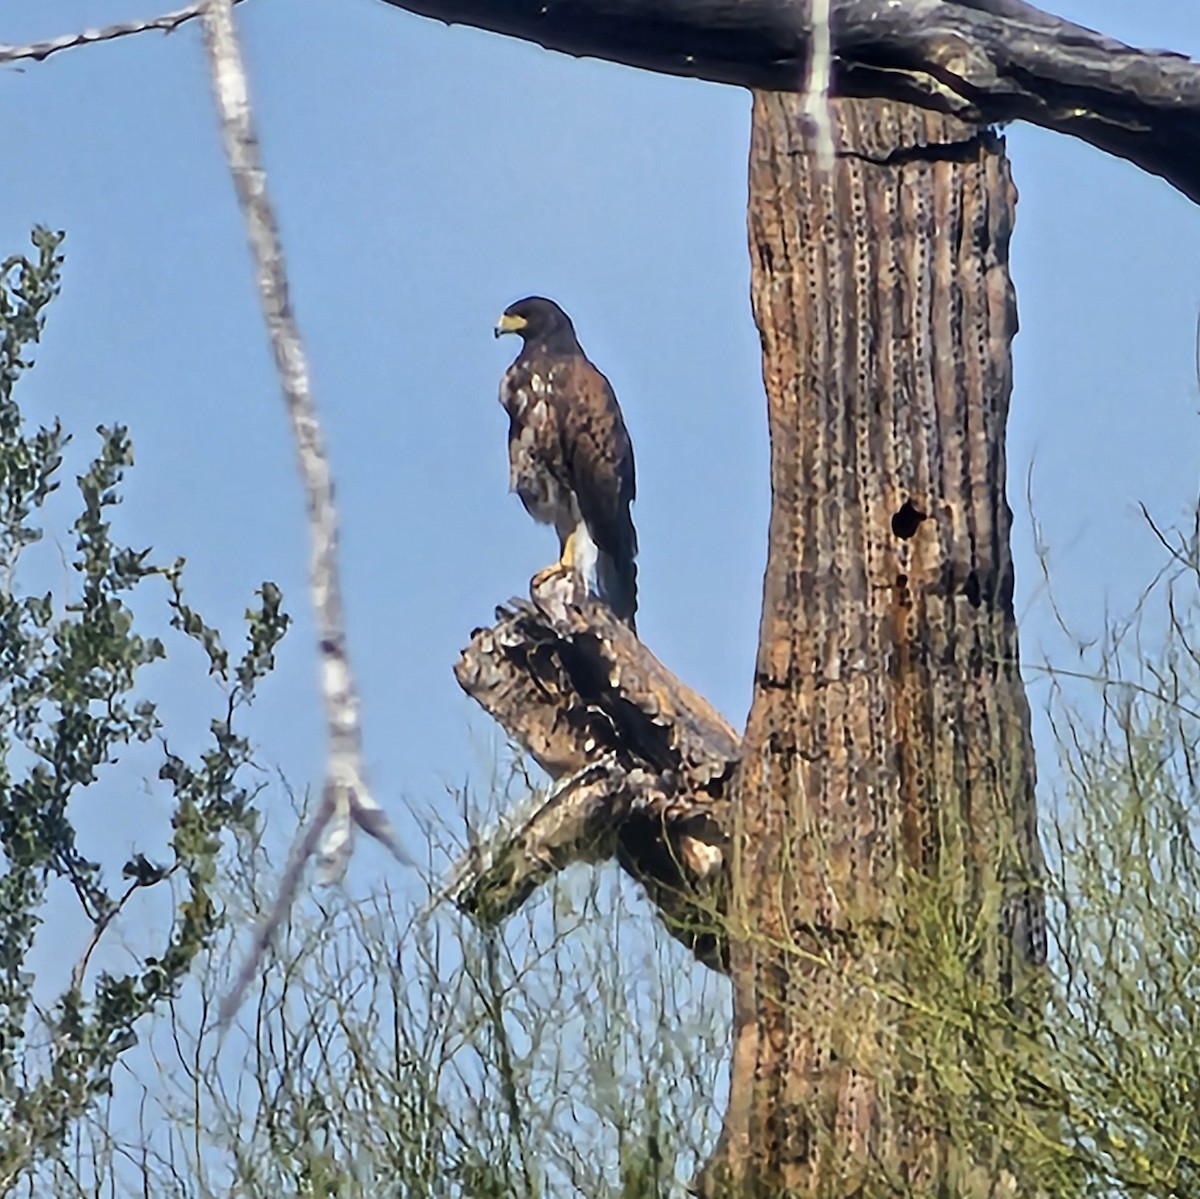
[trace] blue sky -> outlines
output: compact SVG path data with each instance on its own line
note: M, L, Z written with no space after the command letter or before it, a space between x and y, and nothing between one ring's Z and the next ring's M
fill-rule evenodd
M533 526L507 488L504 421L495 389L514 347L490 336L504 305L533 290L556 297L572 315L585 348L616 385L638 451L641 636L661 658L740 725L749 704L768 514L766 429L757 340L749 309L744 209L749 96L744 92L553 55L522 43L421 20L374 0L250 0L239 9L261 135L337 482L351 651L363 692L366 747L373 786L421 857L421 834L405 813L445 810L446 787L482 773L492 730L460 694L450 670L469 633L555 555L552 533ZM23 399L33 413L59 413L82 442L98 422L128 422L138 451L120 527L129 541L188 557L190 597L216 623L231 627L264 577L279 582L297 622L254 717L260 754L300 788L319 779L323 746L305 581L307 547L300 491L280 397L261 329L243 235L218 140L197 28L183 28L0 70L7 169L0 192L0 253L21 248L34 221L68 230L66 285ZM1200 278L1200 212L1162 182L1067 138L1020 126L1008 134L1020 199L1012 258L1021 316L1009 446L1018 604L1026 662L1070 656L1041 591L1024 493L1029 475L1062 610L1085 635L1099 633L1106 610L1126 610L1163 560L1137 508L1143 502L1164 525L1186 519L1194 503L1200 446L1195 344ZM1177 0L1063 0L1058 11L1123 39L1200 54L1200 18ZM0 17L0 42L18 42L156 10L144 2L8 0ZM211 698L182 690L200 662L173 660L149 684L198 740ZM146 825L140 799L101 813L116 854Z

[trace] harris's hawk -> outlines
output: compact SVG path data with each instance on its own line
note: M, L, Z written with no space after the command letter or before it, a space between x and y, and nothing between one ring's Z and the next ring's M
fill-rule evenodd
M503 377L499 398L509 417L510 484L536 522L554 525L560 541L560 568L574 573L630 627L635 628L637 538L630 511L636 488L632 446L617 399L607 379L585 356L568 315L552 300L534 296L516 302L503 311L494 334L516 333L523 341L522 349Z

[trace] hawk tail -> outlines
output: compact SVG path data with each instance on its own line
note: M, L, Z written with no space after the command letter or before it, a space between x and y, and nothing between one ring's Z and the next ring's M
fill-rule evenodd
M600 596L618 618L624 622L636 633L635 613L637 606L637 565L632 553L616 556L600 550L597 559L597 583Z

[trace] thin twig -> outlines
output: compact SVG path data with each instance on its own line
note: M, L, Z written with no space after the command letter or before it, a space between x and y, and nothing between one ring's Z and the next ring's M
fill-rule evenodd
M47 40L23 45L0 44L0 64L22 60L42 61L58 52L100 42L110 41L132 35L155 30L169 33L200 15L203 5L201 0L158 17L122 22L99 28L93 28ZM236 4L243 0L231 0Z
M302 880L305 864L317 848L321 833L320 812L292 847L286 869L280 880L276 900L266 916L257 923L250 949L228 994L222 999L218 1011L218 1027L224 1028L236 1013L246 989L258 973L260 964L276 930L286 914ZM215 0L219 3L229 0Z
M135 879L126 889L119 898L104 914L94 921L92 933L72 972L71 981L71 991L81 992L91 957L107 929L122 911L135 892L146 887L148 883ZM177 863L161 873L154 882L161 882L171 877L180 868Z
M311 389L305 355L290 302L285 263L250 107L246 75L233 21L232 0L205 0L203 11L204 38L227 158L255 264L260 300L295 441L299 466L305 489L311 541L310 583L319 636L320 681L329 741L325 783L314 821L295 850L273 907L257 933L251 954L223 1008L223 1017L231 1015L247 982L253 977L266 944L293 901L309 855L318 852L325 881L340 877L351 854L354 825L386 845L400 862L411 864L386 814L370 796L364 777L358 697L348 658L337 561L338 527L328 460Z

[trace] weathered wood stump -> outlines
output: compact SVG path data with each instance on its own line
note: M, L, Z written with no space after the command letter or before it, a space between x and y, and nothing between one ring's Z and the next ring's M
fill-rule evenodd
M726 950L720 930L728 854L716 813L739 753L739 737L710 704L675 676L602 603L566 590L560 577L534 587L531 601L515 599L497 610L497 624L474 632L454 671L460 684L549 775L554 784L530 815L472 850L457 868L447 894L466 914L490 924L512 913L551 875L575 861L616 860L647 889L671 932L708 965L723 970Z

